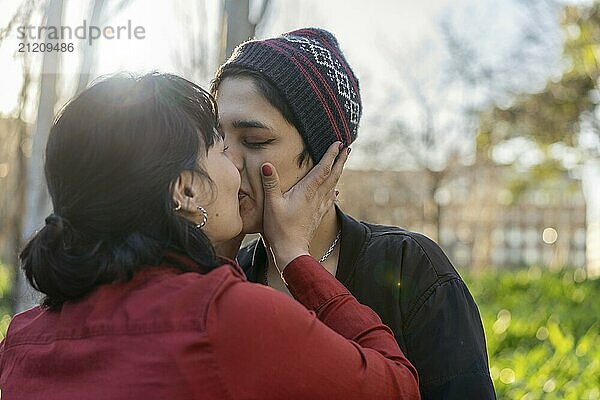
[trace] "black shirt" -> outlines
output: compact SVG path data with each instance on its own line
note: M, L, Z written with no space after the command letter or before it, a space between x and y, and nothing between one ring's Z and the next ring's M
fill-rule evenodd
M370 307L379 314L383 322L391 328L401 349L418 370L422 399L472 399L483 400L496 398L489 372L484 332L478 309L468 289L456 270L438 245L423 235L392 226L377 225L357 221L336 208L341 227L340 252L336 277L362 303ZM262 240L256 240L239 251L237 258L250 281L263 283L266 265L266 252Z

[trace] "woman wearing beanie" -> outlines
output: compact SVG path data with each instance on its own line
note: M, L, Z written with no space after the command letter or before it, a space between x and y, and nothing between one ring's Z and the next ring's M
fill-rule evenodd
M0 347L0 389L4 398L13 400L130 399L419 399L417 373L401 352L388 328L370 308L363 306L310 256L307 249L324 212L333 204L335 186L348 153L336 142L329 146L319 164L289 192L282 196L278 172L271 163L261 164L265 220L263 228L283 277L300 303L264 286L249 283L235 261L217 257L213 247L233 239L242 228L238 199L241 176L228 158L222 136L216 130L216 107L210 95L197 86L177 76L154 73L140 77L114 76L91 86L64 108L51 129L46 149L45 174L54 209L43 227L27 244L19 256L29 283L45 295L43 304L15 316Z
M267 160L277 167L283 191L296 184L323 156L331 142L340 141L348 146L356 140L362 108L358 81L333 35L323 29L307 28L287 33L275 38L249 41L238 46L229 60L218 70L211 89L217 100L220 114L219 121L229 148L228 155L241 173L240 206L244 233L260 233L262 238L237 251L243 235L227 244L229 256L237 258L250 280L267 285L297 298L298 294L278 274L274 257L268 250L272 245L264 228L268 221L264 214L260 172L260 164ZM419 373L420 391L424 399L494 399L495 395L489 374L485 338L478 309L464 282L438 245L425 236L396 227L376 225L355 220L334 204L325 214L309 247L310 253L361 302L373 308L393 331L397 342Z

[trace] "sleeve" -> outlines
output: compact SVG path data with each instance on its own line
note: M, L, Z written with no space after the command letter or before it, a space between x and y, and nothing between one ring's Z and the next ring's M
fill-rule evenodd
M489 371L485 337L478 308L467 287L439 247L432 242L431 246L413 248L414 253L403 262L409 261L428 269L438 271L440 276L415 305L405 324L404 336L406 341L407 355L418 370L423 399L441 399L454 400L470 398L485 400L496 398Z
M301 256L290 263L285 271L285 278L292 292L303 291L299 299L305 306L268 287L238 281L221 293L212 306L207 327L221 374L233 398L293 399L419 399L418 382L415 369L403 355L389 330L372 310L359 304L349 292L311 257Z
M5 357L5 352L6 338L5 336L0 343L0 392L5 386L5 373L4 369ZM0 394L0 399L1 397L1 392Z

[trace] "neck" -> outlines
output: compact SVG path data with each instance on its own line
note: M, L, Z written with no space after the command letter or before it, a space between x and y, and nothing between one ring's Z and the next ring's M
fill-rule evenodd
M321 222L309 246L309 253L318 261L329 248L335 239L339 229L339 225L337 216L335 206L332 206L323 217ZM268 265L268 269L275 268L274 258L270 251L267 251ZM335 263L328 263L324 266L329 272L334 273L337 262ZM267 249L269 248L268 242L263 235L261 235ZM337 252L335 250L328 258L328 260L334 258ZM281 268L286 266L278 266Z

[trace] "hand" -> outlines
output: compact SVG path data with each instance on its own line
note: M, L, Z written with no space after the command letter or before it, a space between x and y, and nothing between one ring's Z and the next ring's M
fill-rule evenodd
M264 193L263 222L263 232L273 254L280 273L295 258L301 255L308 254L309 245L314 236L323 216L332 206L336 196L335 189L348 155L348 149L339 150L340 142L335 142L330 147L319 163L302 179L283 195L281 191L277 172L272 164L264 163L261 168L261 173Z

